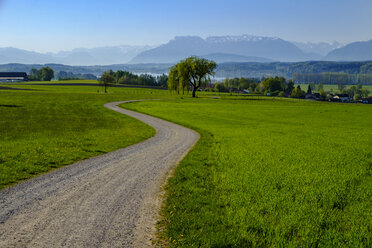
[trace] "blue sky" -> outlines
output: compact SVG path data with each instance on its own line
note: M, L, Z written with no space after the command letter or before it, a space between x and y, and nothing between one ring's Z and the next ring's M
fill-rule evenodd
M156 45L164 43L176 36L183 35L197 35L203 37L218 35L234 35L247 34L267 36L274 36L293 41L329 42L336 41L347 43L355 41L372 39L372 0L194 0L65 0L0 0L0 47L14 47L42 52L69 50L73 48L119 45Z

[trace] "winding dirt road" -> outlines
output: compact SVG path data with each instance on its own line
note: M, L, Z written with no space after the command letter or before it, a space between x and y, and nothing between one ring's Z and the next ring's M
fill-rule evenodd
M157 132L155 136L138 144L103 155L82 161L0 191L0 247L145 247L150 245L160 201L159 194L168 172L184 157L193 145L197 142L199 135L191 130L163 120L117 107L121 102L115 102L104 105L110 109L131 116L144 122L155 128Z

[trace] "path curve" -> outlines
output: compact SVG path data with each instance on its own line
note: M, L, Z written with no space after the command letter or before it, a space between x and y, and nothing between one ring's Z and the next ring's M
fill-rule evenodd
M116 105L134 101L124 101L104 104L107 108L133 117L150 125L156 129L156 136L137 144L109 153L79 162L0 191L0 247L145 247L151 245L150 241L155 215L159 206L158 194L167 174L187 153L200 137L197 133L189 129L157 118L120 108Z

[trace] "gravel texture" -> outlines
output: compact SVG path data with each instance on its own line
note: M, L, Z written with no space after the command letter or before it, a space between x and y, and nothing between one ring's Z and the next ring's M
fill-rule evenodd
M195 144L200 137L196 132L178 125L153 117L117 107L116 105L131 101L107 103L106 108L131 116L148 124L156 129L156 135L150 139L129 147L79 162L14 186L0 191L0 247L150 247L160 203L161 187L164 183L167 175Z

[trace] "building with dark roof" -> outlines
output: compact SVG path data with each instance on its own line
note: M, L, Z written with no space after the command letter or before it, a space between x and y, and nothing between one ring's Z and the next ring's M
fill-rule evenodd
M0 82L13 82L24 81L28 81L28 78L27 73L23 72L0 72Z

